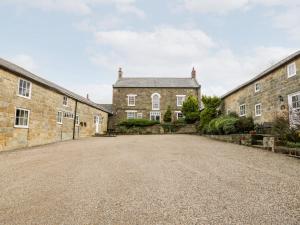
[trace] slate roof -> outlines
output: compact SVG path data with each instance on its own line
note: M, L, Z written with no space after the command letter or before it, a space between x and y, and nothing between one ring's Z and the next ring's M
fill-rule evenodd
M102 107L108 111L111 112L112 115L112 106L114 105L110 104L97 104L101 107Z
M222 96L221 97L222 99L227 97L245 87L251 84L252 84L263 77L266 76L275 70L279 68L287 63L288 63L296 58L300 56L300 50L296 52L280 61L264 71L256 76L250 80L240 85L234 89L228 92Z
M99 105L87 99L56 84L40 77L16 65L1 58L0 59L0 68L9 71L26 79L30 80L48 88L73 99L90 106L103 111L111 114L111 112Z
M190 78L169 78L149 77L141 78L129 77L131 78L128 77L124 78L120 78L113 86L113 87L120 88L126 87L139 88L199 88L200 86L196 79Z

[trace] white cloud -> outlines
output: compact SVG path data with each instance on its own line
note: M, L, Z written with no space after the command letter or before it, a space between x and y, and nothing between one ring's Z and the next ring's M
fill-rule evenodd
M36 71L38 67L34 59L30 56L26 54L18 54L18 55L11 57L9 57L9 60L15 64L31 72L32 72Z
M144 32L122 31L118 30L112 31L100 31L95 34L99 47L106 46L108 50L100 53L96 52L90 56L92 62L99 65L108 70L113 71L117 75L117 68L122 65L125 76L168 76L185 77L190 76L191 69L194 65L198 72L198 76L199 80L203 86L204 93L212 95L212 94L221 95L240 84L246 81L276 62L295 51L295 49L289 49L278 47L259 47L244 54L237 54L229 49L223 47L202 31L194 29L190 30L177 29L168 27L159 27L150 32Z
M133 0L58 0L1 0L0 4L3 3L9 4L13 4L19 7L35 8L44 10L45 11L59 11L71 13L82 14L90 14L93 10L93 6L98 5L105 4L114 6L118 12L125 14L133 14L140 17L144 17L145 13L135 5L137 1Z

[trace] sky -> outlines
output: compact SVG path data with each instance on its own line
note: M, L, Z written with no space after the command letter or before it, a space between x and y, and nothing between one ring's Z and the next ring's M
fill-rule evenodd
M189 77L194 66L197 72L197 78L202 86L202 93L206 95L222 95L266 69L283 58L299 50L300 36L300 0L295 0L0 0L0 57L10 61L42 77L58 84L83 96L88 93L91 100L101 103L112 103L112 84L116 81L118 68L122 67L125 77Z

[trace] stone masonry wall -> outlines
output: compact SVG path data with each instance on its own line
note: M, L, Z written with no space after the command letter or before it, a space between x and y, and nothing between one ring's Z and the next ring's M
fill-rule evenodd
M113 120L113 124L117 124L123 120L127 118L126 110L135 110L139 113L143 113L143 118L150 119L150 112L156 110L152 110L152 102L151 95L154 93L159 93L161 96L160 102L160 106L161 120L163 120L163 116L166 111L168 106L170 105L173 117L175 120L175 111L181 111L181 107L177 107L177 99L176 95L186 95L186 99L190 94L198 98L198 93L199 89L179 88L113 88L113 109L114 113ZM135 106L128 106L128 100L127 95L132 94L138 95L136 97L136 102Z
M239 106L246 103L246 115L254 117L254 123L272 122L276 116L279 116L288 112L288 95L295 93L300 91L300 57L295 60L297 69L297 75L292 77L288 78L287 73L287 66L290 62L266 76L255 82L251 84L230 95L224 99L224 106L225 114L228 110L239 114ZM262 111L262 116L255 116L255 105L261 103ZM259 82L261 86L261 91L256 93L254 85ZM283 101L280 101L279 96L283 96Z
M18 85L20 77L4 70L0 69L0 150L7 150L50 143L65 140L71 140L73 137L73 131L74 119L68 118L63 118L63 124L57 124L57 112L60 111L74 113L75 109L75 100L68 98L68 106L63 106L63 95L56 92L46 87L39 85L35 82L31 82L32 86L31 91L31 99L18 96ZM101 114L103 118L103 123L102 132L106 131L107 117L107 113L84 104L78 102L78 113L80 117L80 120L86 121L86 127L77 126L76 131L76 138L94 135L95 131L95 126L93 120L93 115L97 114ZM29 128L14 128L15 116L15 112L16 108L22 108L30 110L29 124Z

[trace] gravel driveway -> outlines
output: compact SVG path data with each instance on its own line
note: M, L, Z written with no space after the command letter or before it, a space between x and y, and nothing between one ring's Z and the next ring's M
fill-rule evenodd
M253 225L260 224L285 225L300 224L300 160L262 150L214 141L199 136L177 135L168 135L158 136L121 136L114 138L92 138L55 144L18 151L0 153L0 224L36 224L40 225L49 224L103 224L108 225L185 224L221 225L230 224Z

